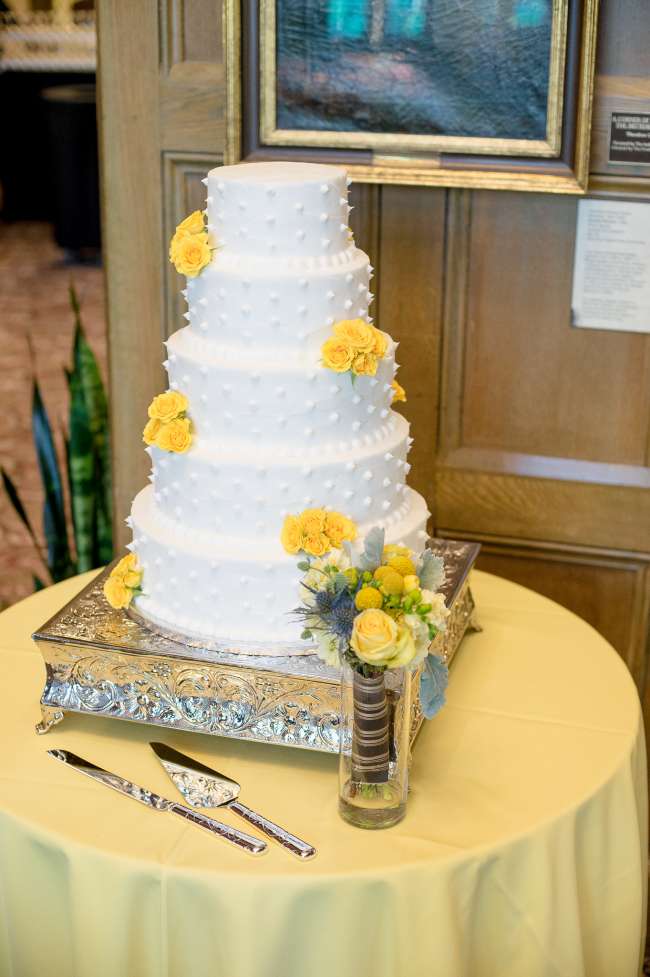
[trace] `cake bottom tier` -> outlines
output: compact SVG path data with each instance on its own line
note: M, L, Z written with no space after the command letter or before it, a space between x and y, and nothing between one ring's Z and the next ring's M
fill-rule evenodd
M207 533L202 538L188 538L179 524L174 524L161 515L155 504L152 487L148 486L135 497L131 514L133 541L130 547L137 555L143 570L143 594L134 601L137 613L153 626L197 641L218 642L231 649L253 654L260 643L259 654L311 654L312 646L300 640L301 624L289 613L300 603L299 584L301 574L297 567L297 557L288 556L278 540L239 538ZM404 544L416 551L422 549L427 538L426 525L429 514L424 499L411 489L406 488L399 518L386 519L386 542ZM359 526L359 539L372 527Z

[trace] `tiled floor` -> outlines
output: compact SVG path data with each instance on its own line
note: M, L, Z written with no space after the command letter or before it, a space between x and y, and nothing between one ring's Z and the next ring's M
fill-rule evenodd
M20 222L0 226L0 463L14 480L35 529L41 530L42 493L31 431L31 379L35 369L60 450L67 422L68 400L64 366L69 365L73 332L73 321L68 299L68 285L73 282L80 300L86 333L106 378L106 350L103 296L103 273L100 268L65 264L63 252L53 243L51 228L47 224ZM27 534L0 487L0 606L9 604L32 592L32 572L45 573Z

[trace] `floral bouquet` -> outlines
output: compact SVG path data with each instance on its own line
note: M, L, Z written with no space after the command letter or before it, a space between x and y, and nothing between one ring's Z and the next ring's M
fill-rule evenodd
M423 714L429 719L442 707L447 683L447 666L430 649L435 636L445 629L449 612L439 588L444 574L443 560L427 550L418 555L404 546L386 545L384 530L375 527L367 535L361 555L355 560L351 545L352 533L329 546L325 542L314 549L310 545L313 532L299 543L300 516L288 518L296 521L292 548L302 556L298 566L304 573L301 582L302 604L292 612L303 622L302 639L314 641L319 655L327 664L337 667L347 665L352 669L354 685L354 736L367 743L356 751L359 763L368 768L359 774L360 780L380 782L386 779L389 759L383 741L387 744L390 719L384 673L392 669L416 670L421 664L420 701ZM331 520L339 514L324 512L322 518ZM384 737L381 722L386 726Z

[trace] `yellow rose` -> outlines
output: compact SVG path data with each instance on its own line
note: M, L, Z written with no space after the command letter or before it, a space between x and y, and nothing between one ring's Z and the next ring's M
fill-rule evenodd
M112 571L113 575L120 577L128 588L139 588L142 578L142 570L138 564L137 554L131 553L121 559Z
M150 418L144 428L142 437L145 444L149 446L155 444L157 435L161 426L161 421L156 418Z
M169 391L155 397L149 407L148 412L150 419L159 421L163 423L168 423L186 411L189 405L186 397L182 394L176 391Z
M325 533L326 519L327 513L321 508L311 508L303 511L298 517L301 531L304 536L317 536Z
M407 400L406 393L403 387L394 379L391 384L393 392L392 402L406 402Z
M177 453L183 453L188 450L192 442L191 424L188 418L177 418L167 423L162 425L156 439L156 446L164 450Z
M329 538L332 545L337 548L340 548L344 540L353 540L356 536L356 526L352 521L340 513L336 512L327 512L325 522L325 532Z
M176 234L196 234L203 233L205 230L203 214L200 210L196 210L177 225Z
M371 608L363 611L355 617L350 642L351 647L359 659L371 665L382 666L387 664L394 655L395 643L398 636L398 627L394 620L383 611L377 608Z
M374 341L372 350L373 354L379 358L383 358L386 353L388 345L387 341L384 335L380 330L373 326L372 326Z
M355 354L355 350L342 340L336 337L332 337L325 342L321 348L321 354L323 366L338 373L346 372L351 369Z
M334 325L334 335L340 340L357 352L365 353L369 353L374 350L375 342L375 329L370 324L359 318L351 320L342 320Z
M396 556L411 557L411 551L405 546L394 544L389 544L384 547L382 555L382 559L384 563L388 563L389 560Z
M211 260L211 253L206 232L200 234L186 235L177 241L173 240L170 250L170 259L178 272L190 278L196 277Z
M419 578L414 574L410 575L406 575L403 580L404 588L405 593L408 594L418 589L420 584Z
M302 541L302 534L298 517L289 515L285 518L281 533L281 542L285 550L291 554L295 554L301 549Z
M374 376L377 371L377 358L371 353L359 353L355 358L352 367L352 371L357 375L361 375Z
M121 576L111 573L105 582L103 589L104 595L110 606L116 609L124 609L128 607L131 601L133 594L132 590L127 587Z
M403 623L398 626L398 633L394 648L393 656L387 664L392 668L409 666L417 654L417 647L411 630Z
M323 533L319 533L312 535L305 535L303 538L303 543L302 547L306 553L315 556L322 556L332 548L327 536Z

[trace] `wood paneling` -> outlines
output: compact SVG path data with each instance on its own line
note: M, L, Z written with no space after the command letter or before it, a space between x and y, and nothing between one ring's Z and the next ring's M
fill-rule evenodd
M432 510L435 503L435 485L434 480L438 418L443 267L445 231L445 191L405 187L384 187L382 191L380 236L381 272L381 295L379 325L399 342L400 382L406 389L407 401L399 410L411 421L414 444L409 459L412 465L409 482L425 496Z
M446 535L479 538L485 543L483 566L547 593L588 619L615 643L641 685L646 668L650 537L650 339L644 335L572 329L570 308L576 203L571 197L371 185L353 186L351 223L357 241L374 264L375 320L400 341L401 380L410 399L403 409L415 434L410 480L428 499L436 529ZM167 262L167 241L178 219L203 203L202 175L223 159L225 92L219 0L100 0L100 63L102 139L118 546L125 541L123 521L132 497L146 480L147 461L139 438L148 400L163 384L161 339L180 324L179 280ZM602 0L594 138L594 191L629 194L650 202L650 167L623 177L606 163L609 117L613 109L645 105L650 96L647 14L645 0Z
M650 411L650 339L643 335L571 328L570 319L572 271L577 201L567 198L487 192L473 195L471 218L453 233L467 233L464 319L456 318L447 324L450 344L461 343L463 348L463 369L449 378L449 382L463 385L456 401L461 413L459 447L477 447L622 464L645 465Z
M98 113L100 125L103 235L106 270L114 492L115 545L118 552L128 540L124 522L136 489L145 483L150 461L142 450L141 431L148 404L163 382L163 373L158 354L162 337L163 291L162 188L159 143L158 83L159 47L157 10L155 3L133 3L128 0L113 0L99 4L98 19L100 97Z
M644 678L644 657L641 653L648 622L648 573L650 562L596 551L536 549L517 543L496 544L485 540L478 564L479 568L514 581L542 593L585 619L609 640L625 660L640 689Z

